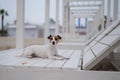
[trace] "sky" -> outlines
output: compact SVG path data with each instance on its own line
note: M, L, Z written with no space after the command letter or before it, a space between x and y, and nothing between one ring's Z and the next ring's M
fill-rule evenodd
M25 22L29 22L35 24L43 24L45 20L45 0L25 0ZM0 9L2 9L2 8L6 10L7 11L8 11L9 16L6 16L5 18L5 22L13 23L14 21L15 19L16 21L16 0L0 0ZM53 18L55 21L55 14L56 16L55 12L56 14L55 10L56 8L55 5L55 1L57 0L50 0L50 18ZM60 0L60 8L59 12L60 10L59 17L59 23L62 24L62 20L61 22L62 18L62 5L61 7L62 3L62 0ZM0 21L1 23L1 19Z
M45 21L45 0L25 0L25 22L29 22L35 24L43 24ZM9 16L6 16L5 19L5 23L13 23L14 21L15 19L16 21L16 1L18 0L0 0L0 9L2 9L2 8L6 10L7 11L8 11ZM50 18L53 18L55 21L55 12L56 8L55 3L56 0L50 0ZM60 1L60 6L59 13L60 11L59 16L59 24L63 25L62 24L62 0L58 0ZM105 14L107 13L105 9ZM119 13L120 15L120 11L119 9ZM0 22L1 24L1 20L0 18ZM119 2L120 3L120 0L118 0ZM119 6L120 9L120 4ZM104 0L106 1L108 0Z

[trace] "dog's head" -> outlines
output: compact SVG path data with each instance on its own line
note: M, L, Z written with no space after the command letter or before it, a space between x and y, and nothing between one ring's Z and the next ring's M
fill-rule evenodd
M58 43L61 38L62 40L62 37L58 35L56 36L49 35L48 38L49 39L51 44L54 45L56 45Z

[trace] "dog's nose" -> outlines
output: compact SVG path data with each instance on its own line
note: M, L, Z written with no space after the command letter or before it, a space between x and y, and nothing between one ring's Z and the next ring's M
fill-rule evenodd
M52 44L55 45L55 42L53 40Z

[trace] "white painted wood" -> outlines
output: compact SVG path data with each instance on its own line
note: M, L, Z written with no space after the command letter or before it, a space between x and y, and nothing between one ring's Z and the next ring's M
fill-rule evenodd
M41 58L33 58L31 59L23 57L23 60L19 59L21 60L15 64L14 63L15 67L23 66L26 67L31 67L29 66L33 65L38 62L42 60Z
M73 54L74 50L65 50L65 51L61 53L63 54L59 54L62 56L67 58L71 58L69 57ZM58 54L60 53L59 51Z
M94 40L98 41L102 39L105 35L106 34L102 34L100 35Z
M39 61L33 65L30 66L30 68L36 68L41 69L45 69L47 65L48 65L54 61L55 60L49 59L43 59Z
M64 60L54 60L53 62L46 66L46 68L51 69L62 69L62 66L66 63L64 62L70 61L66 59ZM67 58L71 58L70 57L73 52L73 50L68 50L68 51L63 53L61 56L63 56Z
M114 0L114 8L113 15L113 19L114 21L118 19L118 0Z
M96 55L96 59L92 61L91 60L91 64L85 67L87 68L84 68L84 63L85 65L84 60L84 56L83 59L83 68L86 69L90 69L95 65L106 56L115 48L116 44L118 45L119 44L120 36L120 35L109 35L114 32L115 33L118 31L113 31L117 29L117 27L114 27L116 28L112 31L113 28L110 29L105 32L101 33L103 34L104 33L109 34L107 36L103 35L105 36L101 35L99 36L103 36L101 38L102 40L99 39L97 40L101 42L97 43L92 47L91 48L95 55ZM86 59L85 61L87 61Z
M20 49L24 48L24 14L25 4L25 0L17 0L17 22L16 27L17 25L16 30L16 48Z
M74 52L68 61L63 65L62 69L65 70L70 70L68 69L74 70L78 70L79 66L80 54L81 51L76 50L75 52L74 50Z
M0 51L0 55L3 54L10 52L17 50L18 49L10 49L6 50Z
M55 32L56 30L56 35L60 34L59 33L59 0L56 0L56 27Z
M93 52L94 52L96 56L100 56L101 54L105 54L104 53L109 47L109 46L102 44L98 43L92 47L91 48Z
M98 41L93 40L89 45L90 47L94 46L97 42Z
M53 67L53 68L55 68L55 69L61 69L59 68L60 67L60 65L62 63L62 61L58 61L58 60L44 59L36 63L35 64L30 66L30 68L36 67L35 68L39 68L39 69L48 69ZM63 55L63 54L66 55L66 53L67 51L66 50L58 50L58 54ZM57 63L61 63L55 66L53 65L52 67L52 63L58 64ZM67 56L64 56L67 57ZM50 65L50 67L49 66ZM64 53L65 53L65 54ZM57 61L58 61L58 62ZM56 63L55 62L56 62ZM49 67L49 68L48 68Z
M64 0L67 1L76 2L79 1L77 2L82 1L84 1L82 0ZM93 1L95 0L83 0L85 1ZM98 0L95 2L100 1L102 0Z
M111 0L108 0L107 3L107 26L111 25L110 24L111 12Z
M4 55L0 56L0 64L4 64L3 65L7 62L11 62L10 61L13 56L16 56L16 53L12 53L14 54L9 54L2 56Z
M119 40L120 40L120 35L114 35L110 36L107 36L100 41L102 43L112 46Z
M104 21L105 9L105 0L102 0L102 4L101 8L102 12L101 10L102 14L102 22L103 26L102 24L103 31L104 29Z
M29 66L36 63L42 59L40 58L33 58L31 59L23 57L16 57L16 53L15 55L10 56L12 55L9 56L9 55L6 57L4 57L3 61L0 61L0 65L2 65L0 67L5 67L12 68L16 67L29 68ZM7 59L7 57L8 57L8 58Z
M108 72L102 71L80 71L82 70L78 71L73 71L69 70L71 71L53 70L42 70L26 69L20 68L8 69L4 68L6 69L0 69L0 79L3 80L119 80L120 78L120 72L114 72L106 71Z
M94 56L91 50L88 50L88 51L84 53L83 58L83 66L82 64L84 70L87 66L88 68L91 63L92 63L93 59L94 61L96 57Z
M62 67L65 63L67 60L54 60L53 62L49 64L46 68L49 69L62 69Z
M10 50L0 51L0 57L10 54L10 55L17 51L18 51L18 49L14 49ZM19 50L19 51L20 51L21 50Z
M101 31L99 32L95 35L90 38L86 43L87 46L89 44L99 36L100 36L100 34L104 31Z
M109 33L114 29L119 26L117 26L120 22L120 20L117 20L105 30L98 36L95 40L99 41L100 40L104 37L105 37L105 35Z
M68 7L69 3L70 2L66 2L65 9L65 13L66 11L65 15L66 23L65 28L65 32L68 34L69 20L69 5Z
M45 42L43 43L47 44L48 43L47 38L49 35L49 12L50 4L50 0L45 0L45 27L44 36Z
M65 16L66 18L65 13L66 13L65 6L65 2L66 1L62 0L62 10L63 8L62 15L62 34L64 37L65 30L65 26L66 22L65 24L66 20Z
M75 34L75 20L73 15L70 11L70 33Z
M83 53L85 53L89 50L90 50L89 44L88 46L84 47L83 49Z
M6 60L4 59L6 61L3 61L0 67L12 68L16 67L25 66L22 64L27 63L27 58L20 58L12 57L8 57L10 58ZM27 66L27 68L28 68L28 67Z
M117 28L112 31L109 35L120 35L120 24Z

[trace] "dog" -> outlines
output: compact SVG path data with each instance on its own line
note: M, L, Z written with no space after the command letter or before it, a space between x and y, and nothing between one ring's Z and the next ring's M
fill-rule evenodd
M69 59L59 55L57 51L57 48L56 48L59 41L60 39L61 41L62 37L58 35L56 36L49 35L48 37L47 37L50 43L46 45L33 45L25 48L22 55L20 55L28 58L36 57L45 58L47 58L57 60L58 60Z

